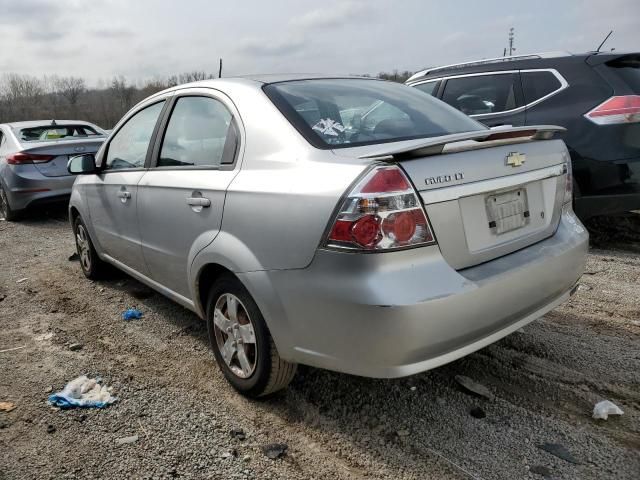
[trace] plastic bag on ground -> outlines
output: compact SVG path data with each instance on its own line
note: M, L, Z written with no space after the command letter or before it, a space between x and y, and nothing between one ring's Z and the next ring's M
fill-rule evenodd
M49 396L48 401L50 404L61 408L74 408L78 407L85 408L103 408L115 402L117 399L111 395L111 389L100 384L99 380L95 379L91 379L84 375L69 382L62 391L53 394Z
M122 313L122 316L123 320L127 321L136 319L140 319L143 317L143 313L139 310L135 308L130 308L128 309Z
M607 420L609 415L622 415L623 411L616 405L613 402L606 400L599 402L594 406L593 414L592 415L594 419L600 419Z

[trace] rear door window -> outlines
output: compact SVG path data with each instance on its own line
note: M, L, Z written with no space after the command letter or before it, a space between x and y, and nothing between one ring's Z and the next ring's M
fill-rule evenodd
M560 89L562 85L557 77L552 72L546 71L536 71L528 72L521 72L521 77L525 104L529 104L538 100Z
M492 74L453 78L446 80L445 87L442 100L468 115L480 115L498 113L512 110L518 107L516 97L518 77L513 72L504 74Z
M232 114L221 102L209 97L194 97L182 97L177 100L169 121L163 141L159 159L157 163L157 167L217 167L223 164L233 163L236 148L237 136Z
M437 91L437 86L438 86L440 82L438 81L430 81L432 82L427 82L416 85L412 85L413 87L418 89L419 90L429 94L433 96L435 96Z

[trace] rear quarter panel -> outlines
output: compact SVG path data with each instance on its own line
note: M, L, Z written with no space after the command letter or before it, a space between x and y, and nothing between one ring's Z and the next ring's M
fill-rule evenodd
M366 166L364 162L350 162L296 161L283 168L259 170L244 170L236 177L227 194L221 237L214 242L217 251L224 242L233 247L232 257L236 263L235 268L242 272L260 270L304 268L310 263L339 201L350 185ZM323 152L326 157L334 157L333 153Z
M225 92L235 105L244 125L246 141L240 171L228 188L220 233L213 242L197 255L192 266L192 275L197 277L200 268L208 263L218 263L237 273L262 270L303 268L311 262L336 205L349 186L371 161L338 157L333 152L314 148L302 137L267 97L260 87L235 83L225 86Z

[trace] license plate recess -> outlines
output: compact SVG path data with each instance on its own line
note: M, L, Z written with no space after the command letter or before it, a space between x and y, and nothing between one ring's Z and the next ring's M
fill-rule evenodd
M485 202L488 220L488 226L492 232L498 235L524 227L529 221L530 214L528 205L526 188L520 188L512 190L492 193L486 196Z

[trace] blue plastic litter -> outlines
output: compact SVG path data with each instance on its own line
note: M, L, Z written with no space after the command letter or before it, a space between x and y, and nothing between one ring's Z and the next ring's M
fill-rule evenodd
M62 391L53 394L48 397L49 404L63 409L76 408L104 408L118 400L112 396L110 389L105 386L101 385L99 379L90 379L83 375L68 383Z
M122 313L122 316L123 320L127 321L135 319L140 319L143 317L143 313L139 310L134 308L130 308L128 309Z

